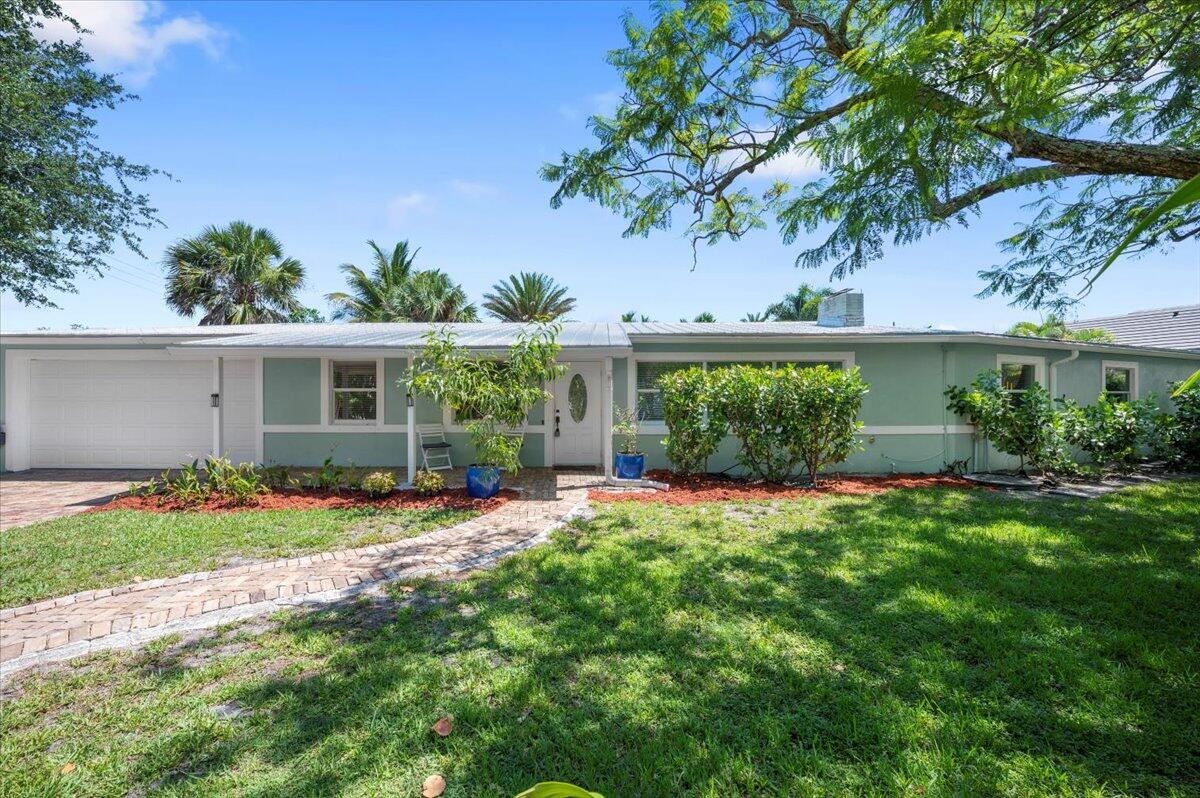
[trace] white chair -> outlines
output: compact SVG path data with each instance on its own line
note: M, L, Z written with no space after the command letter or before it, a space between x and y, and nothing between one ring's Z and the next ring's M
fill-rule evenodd
M447 470L453 468L450 452L452 446L446 439L444 427L442 424L422 424L416 426L418 440L421 450L423 463L426 470Z

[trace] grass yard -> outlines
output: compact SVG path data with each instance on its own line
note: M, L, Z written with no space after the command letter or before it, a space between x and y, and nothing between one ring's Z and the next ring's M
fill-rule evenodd
M444 773L448 796L510 796L539 780L561 777L608 796L911 795L1195 795L1200 793L1200 481L1134 489L1097 501L1013 498L1000 494L933 489L764 503L665 506L611 503L539 547L461 581L394 586L390 599L360 600L192 640L166 639L141 652L107 655L19 677L6 686L0 754L0 795L416 796L426 775ZM442 740L429 729L440 716L453 715L454 732Z
M478 514L474 511L442 508L408 509L383 509L364 506L351 509L275 510L216 513L162 513L134 510L114 510L86 513L0 531L0 607L26 604L39 599L129 583L138 578L149 579L217 568L235 559L264 559L356 547L408 537L465 520Z

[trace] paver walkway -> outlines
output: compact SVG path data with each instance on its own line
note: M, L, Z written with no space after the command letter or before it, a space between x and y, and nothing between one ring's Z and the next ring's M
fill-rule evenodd
M140 481L159 472L137 470L109 469L39 469L29 472L20 472L0 475L0 529L24 525L81 512L108 501L112 497L126 491L131 481Z
M462 523L413 538L361 548L272 561L79 593L0 611L0 675L33 665L110 648L136 645L179 630L212 626L291 605L335 601L385 580L455 572L479 567L545 540L549 531L585 508L587 489L603 482L599 475L528 469L507 483L523 493L494 511Z

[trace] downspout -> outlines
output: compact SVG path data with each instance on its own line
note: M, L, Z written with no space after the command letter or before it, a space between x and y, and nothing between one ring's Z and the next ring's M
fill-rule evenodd
M1057 368L1059 365L1071 362L1077 359L1080 353L1080 349L1073 349L1068 356L1059 360L1050 363L1049 384L1049 392L1053 401L1057 399Z

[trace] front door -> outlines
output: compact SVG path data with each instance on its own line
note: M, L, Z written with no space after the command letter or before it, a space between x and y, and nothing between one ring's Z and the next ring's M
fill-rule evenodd
M555 382L554 397L554 465L600 465L602 457L602 363L573 363L568 365L564 375Z

